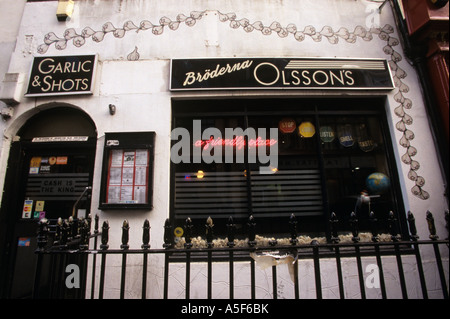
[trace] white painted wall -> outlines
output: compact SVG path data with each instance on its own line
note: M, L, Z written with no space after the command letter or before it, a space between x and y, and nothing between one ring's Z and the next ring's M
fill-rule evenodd
M415 213L420 238L427 238L428 232L425 221L425 213L428 209L434 213L438 234L446 238L444 210L448 208L444 194L444 184L430 130L416 73L404 58L391 9L387 4L379 17L381 27L372 29L367 24L369 13L365 10L374 3L363 0L289 0L219 1L197 0L186 1L166 0L145 1L141 0L81 0L75 2L74 15L70 21L59 23L55 17L57 1L27 3L8 71L28 74L34 55L76 55L97 53L99 57L94 94L90 96L23 98L21 103L15 107L15 117L1 124L5 137L5 150L9 149L11 139L24 122L39 110L55 106L59 103L67 103L83 110L94 120L98 131L98 139L93 188L92 212L110 223L110 247L118 248L120 244L120 228L125 218L130 222L130 248L140 248L143 219L148 218L151 224L151 244L153 248L163 247L163 222L169 215L169 186L171 99L184 96L194 97L217 96L284 96L327 95L320 92L245 92L173 93L169 91L169 67L171 58L220 57L341 57L394 59L401 71L394 72L398 88L388 93L387 111L397 159L406 209ZM152 211L99 211L98 205L104 137L104 132L156 131L154 190ZM407 150L398 144L404 134L395 128L401 119L399 105L407 99L412 101L411 108L402 108L414 121L406 126L416 136L410 142L418 151L414 158L420 165L417 174L425 179L421 189L429 194L430 199L420 199L411 192L414 182L409 179L410 165L401 162L401 158ZM161 289L162 260L151 260L156 285ZM0 161L1 169L0 188L2 188L8 153L3 150ZM130 275L129 297L137 297L133 291L134 275ZM113 117L108 112L108 104L116 104L117 112ZM136 49L139 55L139 60L129 62L129 55ZM110 297L114 295L113 282L107 282ZM263 279L270 283L270 274L260 273ZM109 269L117 269L118 262L111 261ZM170 291L171 296L179 297L178 291ZM92 36L82 38L83 30ZM160 296L159 292L151 292L151 296ZM257 30L264 27L267 35ZM292 297L287 291L283 296ZM284 285L289 286L287 278Z

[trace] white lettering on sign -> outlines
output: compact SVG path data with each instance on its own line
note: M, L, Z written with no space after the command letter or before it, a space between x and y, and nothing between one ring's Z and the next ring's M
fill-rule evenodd
M338 85L349 86L353 86L355 82L352 71L348 70L341 70L337 71L331 70L318 70L314 71L306 70L279 70L278 67L271 63L264 62L256 66L254 70L254 79L260 84L266 86L271 86L278 82L281 75L283 86L311 86L312 84L322 86L333 86ZM263 73L260 69L261 66L270 66L275 72L276 75L271 82L266 82L261 79Z
M48 58L41 61L38 67L39 71L43 74L58 73L79 73L80 71L87 72L91 72L92 61L88 60L83 62L77 61L71 62L67 61L63 63L61 62L54 64L55 60L51 58Z
M35 57L30 75L26 96L52 95L65 94L91 94L93 77L95 72L96 56L94 55L86 56L58 56L42 58L40 57Z
M206 69L204 73L197 72L196 75L195 72L190 72L186 73L186 77L183 86L190 85L196 82L201 82L222 76L228 73L232 73L238 71L250 68L250 67L254 61L247 60L241 63L236 63L231 67L229 63L225 66L221 67L219 63L213 71L209 70L211 69Z

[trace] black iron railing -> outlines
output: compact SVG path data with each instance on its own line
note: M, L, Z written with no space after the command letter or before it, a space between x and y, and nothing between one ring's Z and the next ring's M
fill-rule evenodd
M373 213L370 214L371 228L371 237L369 241L361 241L356 216L352 213L349 220L352 229L350 241L343 242L338 235L338 221L335 214L331 215L330 225L332 233L331 242L321 242L314 240L306 244L298 242L297 221L293 214L289 221L290 237L287 243L281 244L276 240L269 241L266 245L259 245L256 239L256 224L252 215L248 221L248 233L243 245L236 245L235 226L232 217L228 221L227 226L228 232L225 245L215 246L212 220L207 219L205 237L201 246L194 245L192 237L192 221L188 218L184 227L184 243L180 246L175 244L172 226L168 219L164 226L164 243L162 249L150 248L150 225L147 219L144 223L141 249L129 249L129 225L127 221L123 221L120 249L109 249L109 224L105 220L99 230L98 215L94 221L94 230L91 234L91 219L59 221L54 225L44 218L39 223L37 263L33 298L104 298L105 280L119 280L119 278L105 278L108 265L108 256L121 255L120 284L119 298L125 298L127 269L127 257L131 255L142 256L141 298L147 298L152 285L148 285L148 271L149 259L157 255L164 256L164 269L163 290L160 298L168 299L171 286L170 275L171 263L184 263L185 276L184 297L190 300L192 287L191 264L198 262L206 263L207 290L206 295L209 299L213 297L213 268L217 261L228 262L228 280L229 292L227 298L231 299L235 298L235 263L249 263L250 271L248 298L256 299L256 283L255 256L271 256L275 259L289 256L293 274L293 297L299 298L302 285L299 275L299 260L307 259L313 262L316 299L323 299L322 275L321 265L324 259L335 261L339 293L338 297L342 299L346 298L346 288L343 271L343 259L353 259L356 264L360 295L363 300L367 297L362 258L368 256L375 257L381 298L388 298L383 260L387 256L395 256L401 295L405 299L409 298L404 268L404 257L416 259L417 281L420 285L422 298L428 299L429 295L422 257L425 250L428 258L431 253L436 274L439 280L441 298L448 299L448 277L443 269L448 269L448 257L449 239L441 240L437 236L432 213L427 212L426 217L430 234L428 240L419 240L413 214L408 212L409 238L401 238L397 231L397 221L392 211L388 218L389 232L389 241L381 240L377 230L378 222ZM79 281L72 282L67 271L68 264L76 264L81 268ZM277 266L272 264L272 298L278 299ZM446 212L447 228L448 230L448 212Z

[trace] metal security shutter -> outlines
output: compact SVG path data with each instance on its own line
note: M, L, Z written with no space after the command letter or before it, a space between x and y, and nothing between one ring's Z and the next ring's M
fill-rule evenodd
M320 171L313 169L305 170L286 170L278 171L273 174L261 174L257 171L252 173L251 179L252 191L252 200L253 212L256 217L276 217L289 216L292 212L299 216L309 216L322 214L323 210L323 206Z
M247 188L245 172L239 171L233 172L203 172L203 177L198 178L198 172L180 172L175 174L175 203L174 207L177 218L206 218L212 215L216 217L228 218L229 216L238 217L248 217L248 207Z

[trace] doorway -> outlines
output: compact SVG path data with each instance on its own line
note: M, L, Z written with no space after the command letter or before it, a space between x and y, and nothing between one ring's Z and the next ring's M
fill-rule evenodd
M3 199L0 213L1 231L5 231L2 241L1 278L1 296L5 298L28 298L32 297L36 262L35 251L37 247L37 226L40 219L45 218L54 224L59 217L66 219L70 217L87 217L90 212L90 197L87 191L92 184L97 135L95 125L88 115L78 109L67 107L58 107L42 111L29 119L18 132L11 146L6 175Z

